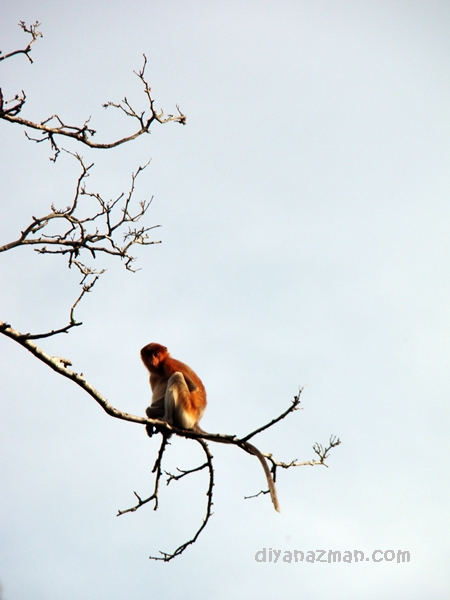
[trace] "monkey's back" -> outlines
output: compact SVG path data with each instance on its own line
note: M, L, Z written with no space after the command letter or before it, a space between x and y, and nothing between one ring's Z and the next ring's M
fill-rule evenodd
M166 376L169 377L174 373L178 371L186 375L194 382L197 387L203 391L206 398L206 391L204 386L201 380L197 374L187 365L179 360L169 357L166 360Z

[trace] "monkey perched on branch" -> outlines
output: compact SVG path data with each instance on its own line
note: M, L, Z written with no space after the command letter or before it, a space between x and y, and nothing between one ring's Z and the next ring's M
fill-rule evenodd
M206 434L198 425L202 417L207 404L206 391L201 380L189 366L171 357L166 347L157 343L150 343L141 349L141 358L150 373L150 383L152 391L152 403L146 410L148 418L161 420L181 429L187 429ZM255 446L245 441L242 446L256 456L262 464L267 480L272 501L276 510L280 511L274 482L265 458ZM152 436L155 430L153 425L147 425L147 434ZM223 439L216 439L222 443L233 443Z
M206 391L200 379L192 369L185 364L171 357L166 347L156 343L150 343L141 349L141 357L150 374L150 383L152 391L152 399L151 406L146 409L146 413L149 418L162 420L175 427L202 432L198 425L206 406ZM153 432L152 426L147 426L147 431L151 436Z

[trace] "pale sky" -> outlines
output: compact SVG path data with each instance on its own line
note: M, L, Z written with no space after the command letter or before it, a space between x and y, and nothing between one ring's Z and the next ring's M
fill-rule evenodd
M203 473L163 488L157 513L149 506L116 519L116 511L133 505L133 491L148 496L153 486L151 471L159 441L148 439L141 426L109 418L82 390L57 375L12 341L0 335L0 578L4 600L244 599L443 600L449 597L450 532L448 515L450 273L450 4L440 1L194 1L156 0L52 2L17 0L3 3L0 22L0 48L4 53L27 45L17 21L40 21L44 37L33 46L33 65L22 55L0 63L1 85L6 98L24 89L28 96L22 117L39 121L57 112L67 122L82 123L89 115L98 140L107 142L130 131L134 125L101 104L127 96L138 108L146 105L134 73L148 56L148 76L157 105L170 114L178 103L187 116L187 125L154 126L151 135L106 153L64 143L94 165L88 186L109 199L128 189L131 172L151 158L151 164L138 183L135 200L155 198L144 223L163 225L153 235L164 243L137 250L139 271L133 275L112 260L99 263L109 269L76 312L85 325L66 335L40 342L48 353L66 357L116 408L142 416L150 398L147 376L138 353L150 341L166 344L174 356L193 367L207 387L209 403L202 425L208 431L244 435L284 411L302 385L302 409L253 441L280 460L311 460L313 444L338 434L343 444L331 453L328 469L306 467L280 472L277 483L282 512L277 515L267 497L243 500L266 485L257 460L232 447L212 445L216 472L214 515L196 544L169 564L150 562L147 556L174 549L192 535L203 519L207 480ZM51 164L49 147L28 142L20 128L0 121L1 151L0 198L0 244L13 240L34 216L71 203L78 168L68 155ZM36 332L64 325L78 289L78 274L67 269L64 259L38 256L27 247L0 255L0 318L22 331ZM409 550L411 562L316 563L256 562L255 554L264 548L286 551ZM192 468L204 460L195 443L175 438L167 455L166 469Z

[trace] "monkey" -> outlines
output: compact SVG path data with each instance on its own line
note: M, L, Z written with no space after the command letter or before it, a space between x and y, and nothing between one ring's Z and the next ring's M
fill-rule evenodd
M150 373L150 384L152 391L152 399L151 406L146 409L146 413L149 418L162 420L178 428L203 432L198 425L207 404L206 391L201 380L189 366L171 357L166 347L156 343L150 343L141 349L141 358ZM147 433L151 436L153 432L153 426L147 426Z
M196 373L187 365L171 357L166 347L157 343L149 343L141 349L141 359L150 373L150 384L152 391L152 398L151 405L145 410L148 418L162 420L178 428L192 430L198 433L210 435L198 426L207 405L206 391L202 382ZM280 512L280 508L273 478L266 461L261 452L255 446L244 440L242 447L258 458L264 470L269 488L271 499L276 511ZM153 425L147 425L146 429L149 436L153 435L155 429ZM223 438L215 440L223 443L233 443ZM170 434L165 433L168 438Z

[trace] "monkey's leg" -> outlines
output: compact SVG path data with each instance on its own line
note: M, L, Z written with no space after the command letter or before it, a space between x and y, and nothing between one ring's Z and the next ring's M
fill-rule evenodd
M191 404L191 393L182 372L175 372L170 378L167 385L165 397L165 411L164 420L170 424L183 429L192 429L196 423L197 415L192 413Z

